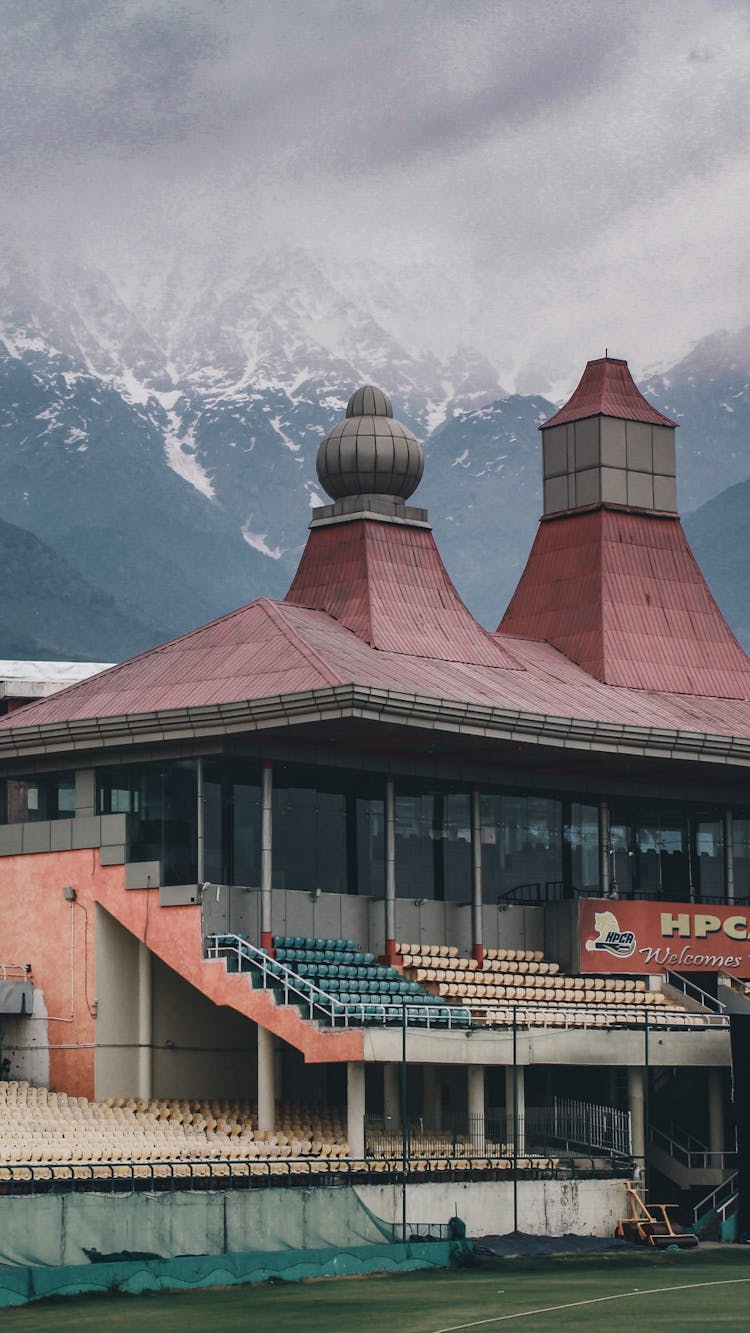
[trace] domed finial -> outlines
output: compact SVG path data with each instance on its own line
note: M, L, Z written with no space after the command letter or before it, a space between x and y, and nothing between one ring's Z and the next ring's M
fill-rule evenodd
M334 425L319 447L317 458L317 473L321 485L334 501L361 495L385 495L405 500L413 493L422 477L424 461L422 448L412 433L401 423L394 419L392 405L386 394L374 386L364 386L353 393L347 407L346 418Z
M391 401L383 391L374 386L368 385L356 390L351 396L347 405L346 416L348 418L366 415L384 416L393 419L393 410Z

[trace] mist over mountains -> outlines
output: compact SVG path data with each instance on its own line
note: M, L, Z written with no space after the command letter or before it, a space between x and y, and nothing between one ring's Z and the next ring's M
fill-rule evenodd
M5 607L3 656L121 658L257 597L284 595L299 557L311 506L325 501L314 474L317 445L359 383L376 382L389 391L396 412L425 442L427 468L414 502L428 506L444 561L476 617L494 629L517 581L532 542L540 507L540 446L537 428L556 406L542 396L506 394L495 370L477 349L465 348L442 360L431 352L409 352L391 333L380 316L354 300L301 251L259 260L231 282L210 271L187 285L176 270L139 301L137 309L122 298L106 274L69 265L44 278L12 262L0 284L0 520L33 534L52 554L15 585L19 620ZM678 486L689 533L717 598L739 634L750 643L750 616L744 610L750 503L750 334L709 337L673 368L640 385L649 398L678 422ZM32 571L43 566L46 588L58 557L57 595L73 637L44 615L36 625L27 608L41 588ZM28 539L0 528L5 550Z

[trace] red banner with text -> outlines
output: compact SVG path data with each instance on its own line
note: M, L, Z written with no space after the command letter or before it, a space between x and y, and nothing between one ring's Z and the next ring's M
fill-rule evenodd
M662 903L597 899L587 899L580 902L580 969L582 973L658 973L668 969L683 972L721 972L744 978L750 977L750 910L733 906L715 907L704 904Z

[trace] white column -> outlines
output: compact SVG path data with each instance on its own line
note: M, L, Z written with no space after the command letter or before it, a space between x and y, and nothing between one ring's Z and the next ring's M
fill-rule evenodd
M152 1096L152 1054L153 1034L152 977L151 954L146 945L139 941L137 958L138 976L138 1074L137 1081L139 1098L150 1100Z
M523 1066L518 1066L516 1070L516 1083L515 1087L517 1106L518 1128L518 1141L517 1152L520 1157L525 1151L525 1070ZM512 1066L506 1066L505 1075L505 1104L508 1139L511 1149L514 1121L514 1072Z
M599 805L599 840L600 862L600 890L603 897L609 896L610 890L610 840L609 809L607 799L601 798Z
M364 1155L365 1079L365 1068L362 1062L347 1064L347 1136L350 1158L362 1159Z
M709 1131L709 1148L712 1153L723 1153L725 1149L723 1092L723 1082L721 1070L711 1068L708 1072L708 1109Z
M396 891L395 842L395 786L393 777L389 775L386 779L385 790L385 955L387 960L391 958L395 952L396 932L395 907Z
M474 1153L482 1157L485 1151L485 1070L483 1066L467 1066L467 1097L470 1134Z
M423 1065L423 1110L425 1125L430 1130L441 1129L441 1097L440 1066L434 1065Z
M383 1068L384 1086L384 1116L387 1128L395 1129L400 1127L400 1070L398 1065L392 1064L384 1064Z
M273 825L272 813L273 783L272 764L264 760L262 772L261 858L261 948L272 949L272 859Z
M628 1101L631 1118L632 1155L642 1163L645 1158L645 1135L646 1131L644 1113L644 1070L639 1067L629 1067L627 1071L628 1091Z
M257 1048L258 1128L262 1131L275 1131L276 1091L276 1067L274 1034L259 1025L257 1031Z
M481 833L480 792L479 787L473 787L471 795L471 839L472 861L472 949L474 958L481 963L484 957L483 936L483 899Z

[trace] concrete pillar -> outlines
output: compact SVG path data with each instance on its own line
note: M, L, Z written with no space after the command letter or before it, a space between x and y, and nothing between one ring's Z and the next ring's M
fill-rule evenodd
M146 1101L152 1098L152 1055L153 1033L152 976L151 954L146 945L139 941L137 954L138 976L138 1096Z
M75 817L89 817L96 814L96 785L94 769L85 769L75 771Z
M733 812L731 808L726 808L724 814L724 858L725 892L727 903L735 903L734 860Z
M516 1069L516 1077L515 1090L517 1106L518 1134L518 1141L517 1152L520 1157L525 1151L525 1068L519 1065ZM505 1101L508 1144L512 1151L513 1141L514 1113L514 1073L513 1066L506 1066L505 1075Z
M633 1156L641 1162L645 1160L645 1136L646 1132L644 1112L644 1070L639 1067L630 1067L627 1072L628 1088L628 1105L631 1117L631 1136Z
M599 840L600 862L600 892L603 897L608 897L610 893L610 858L609 809L607 799L601 798L599 805Z
M709 1148L712 1153L723 1153L725 1148L723 1089L722 1071L718 1069L709 1069L707 1086L708 1096Z
M425 1126L428 1130L439 1130L441 1126L441 1089L440 1066L427 1064L423 1068L423 1114Z
M480 797L480 791L478 787L473 787L471 795L471 842L472 864L472 945L473 957L481 964L484 959L483 930L483 899Z
M362 1062L347 1064L347 1136L350 1157L356 1159L364 1158L365 1145L364 1136L365 1101L365 1068Z
M270 761L264 761L262 770L261 853L261 949L272 950L272 875L273 831L273 782L272 765Z
M392 1064L384 1064L383 1068L384 1086L384 1115L386 1126L394 1129L400 1126L400 1073L399 1066Z
M485 1153L485 1070L483 1066L467 1066L467 1105L469 1120L470 1135L474 1154L481 1156Z
M258 1025L257 1034L257 1052L258 1130L274 1132L275 1128L276 1090L276 1065L273 1033Z
M386 779L385 788L385 956L387 961L391 961L395 955L396 933L395 903L396 897L395 834L395 786L393 777L389 775Z

